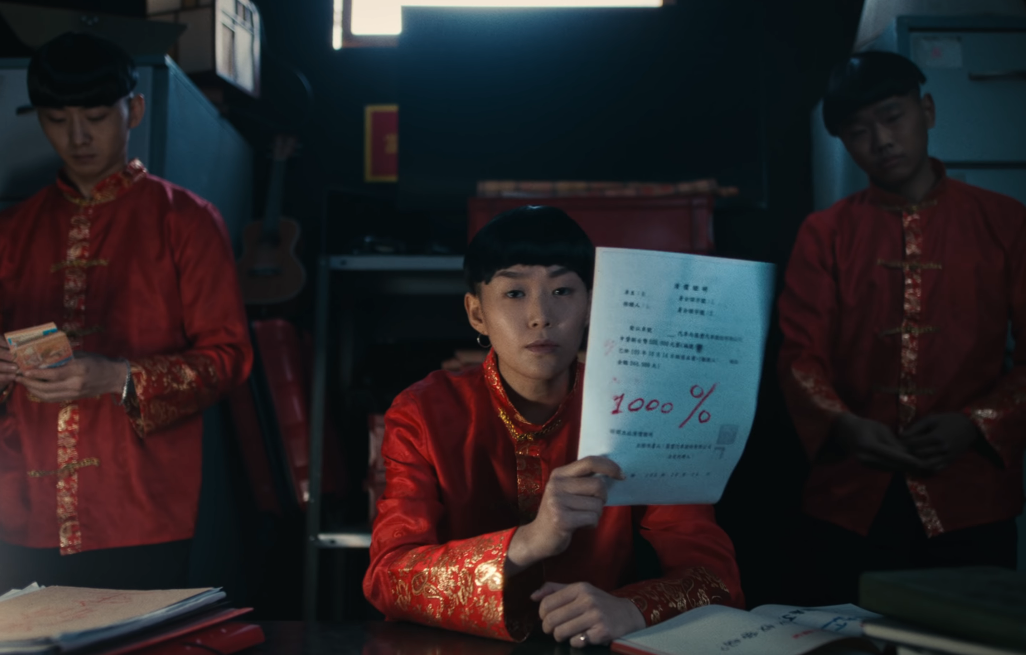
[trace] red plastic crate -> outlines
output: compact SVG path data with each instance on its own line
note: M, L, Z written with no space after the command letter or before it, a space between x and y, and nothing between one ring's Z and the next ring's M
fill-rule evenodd
M261 363L268 399L260 392L255 398L253 388L248 384L237 389L230 394L231 408L242 455L258 509L278 514L282 512L275 490L276 457L283 456L288 481L299 509L306 510L309 480L309 435L308 398L313 356L312 342L290 322L280 319L255 320L251 323L254 346ZM345 488L346 470L330 415L326 415L324 428L323 473L322 493L329 495L339 493ZM273 410L268 418L276 423L272 426L263 426L255 407L258 402L269 403ZM264 436L264 429L280 439L280 454L276 447L269 453Z
M557 207L565 211L580 224L596 246L657 250L673 252L707 254L714 250L713 229L712 223L714 200L713 195L690 195L686 196L630 197L482 198L475 197L468 200L469 229L468 239L499 213L525 205L545 205Z

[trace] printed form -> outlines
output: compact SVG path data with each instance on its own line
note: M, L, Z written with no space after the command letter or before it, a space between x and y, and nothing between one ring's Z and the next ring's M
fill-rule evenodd
M608 505L701 504L717 502L744 449L754 419L772 303L775 267L770 264L674 253L598 247L584 385L583 411L579 456L606 455L622 467L628 479L610 482Z

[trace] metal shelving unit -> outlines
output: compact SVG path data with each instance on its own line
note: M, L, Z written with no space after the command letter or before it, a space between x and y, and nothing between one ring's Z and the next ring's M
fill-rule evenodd
M321 532L322 463L328 365L328 343L330 308L330 286L332 273L372 273L376 279L376 287L381 293L402 294L444 294L463 291L462 256L344 255L328 255L321 258L318 265L315 307L315 351L310 406L309 498L307 510L303 602L304 620L316 620L319 565L319 554L322 549L342 549L369 548L371 534L367 529L327 533ZM350 382L353 361L351 317L347 317L342 331L343 349L341 376L345 385Z

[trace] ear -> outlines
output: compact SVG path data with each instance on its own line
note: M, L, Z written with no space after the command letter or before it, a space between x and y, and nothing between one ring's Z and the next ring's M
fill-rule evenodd
M136 94L129 99L129 129L133 129L140 125L145 115L146 109L146 104L145 97L141 94Z
M474 330L480 334L487 335L488 333L487 326L483 314L483 310L480 297L469 292L465 294L464 303L469 323Z
M932 129L935 125L936 117L936 106L931 94L927 93L922 96L921 100L921 104L924 114L926 117L926 124L928 129Z

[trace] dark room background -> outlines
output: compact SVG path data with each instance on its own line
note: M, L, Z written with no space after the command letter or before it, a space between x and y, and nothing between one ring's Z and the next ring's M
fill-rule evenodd
M714 217L718 255L774 262L781 274L799 225L812 206L809 114L824 88L828 69L851 49L863 1L859 0L685 0L661 9L495 11L428 9L407 10L398 47L332 49L332 0L257 0L265 30L262 99L227 90L220 108L254 148L254 210L262 216L270 165L268 155L275 133L296 133L303 147L287 169L283 212L303 224L308 271L319 253L344 253L367 234L404 241L412 253L429 245L458 254L466 241L466 201L480 179L681 181L709 177L740 189L740 197L721 200ZM777 389L775 365L778 336L771 333L759 413L747 449L717 511L736 544L748 603L787 602L800 584L800 565L794 533L805 462ZM399 184L364 183L364 106L372 104L399 104ZM403 387L427 373L427 364L401 345L376 361L398 373L369 402L383 412L391 389ZM38 4L144 17L145 0L43 1ZM341 426L342 443L357 483L365 465L366 432ZM301 563L280 563L298 582ZM445 309L448 321L463 310L457 306ZM281 615L299 611L282 604ZM309 307L299 321L310 323Z

